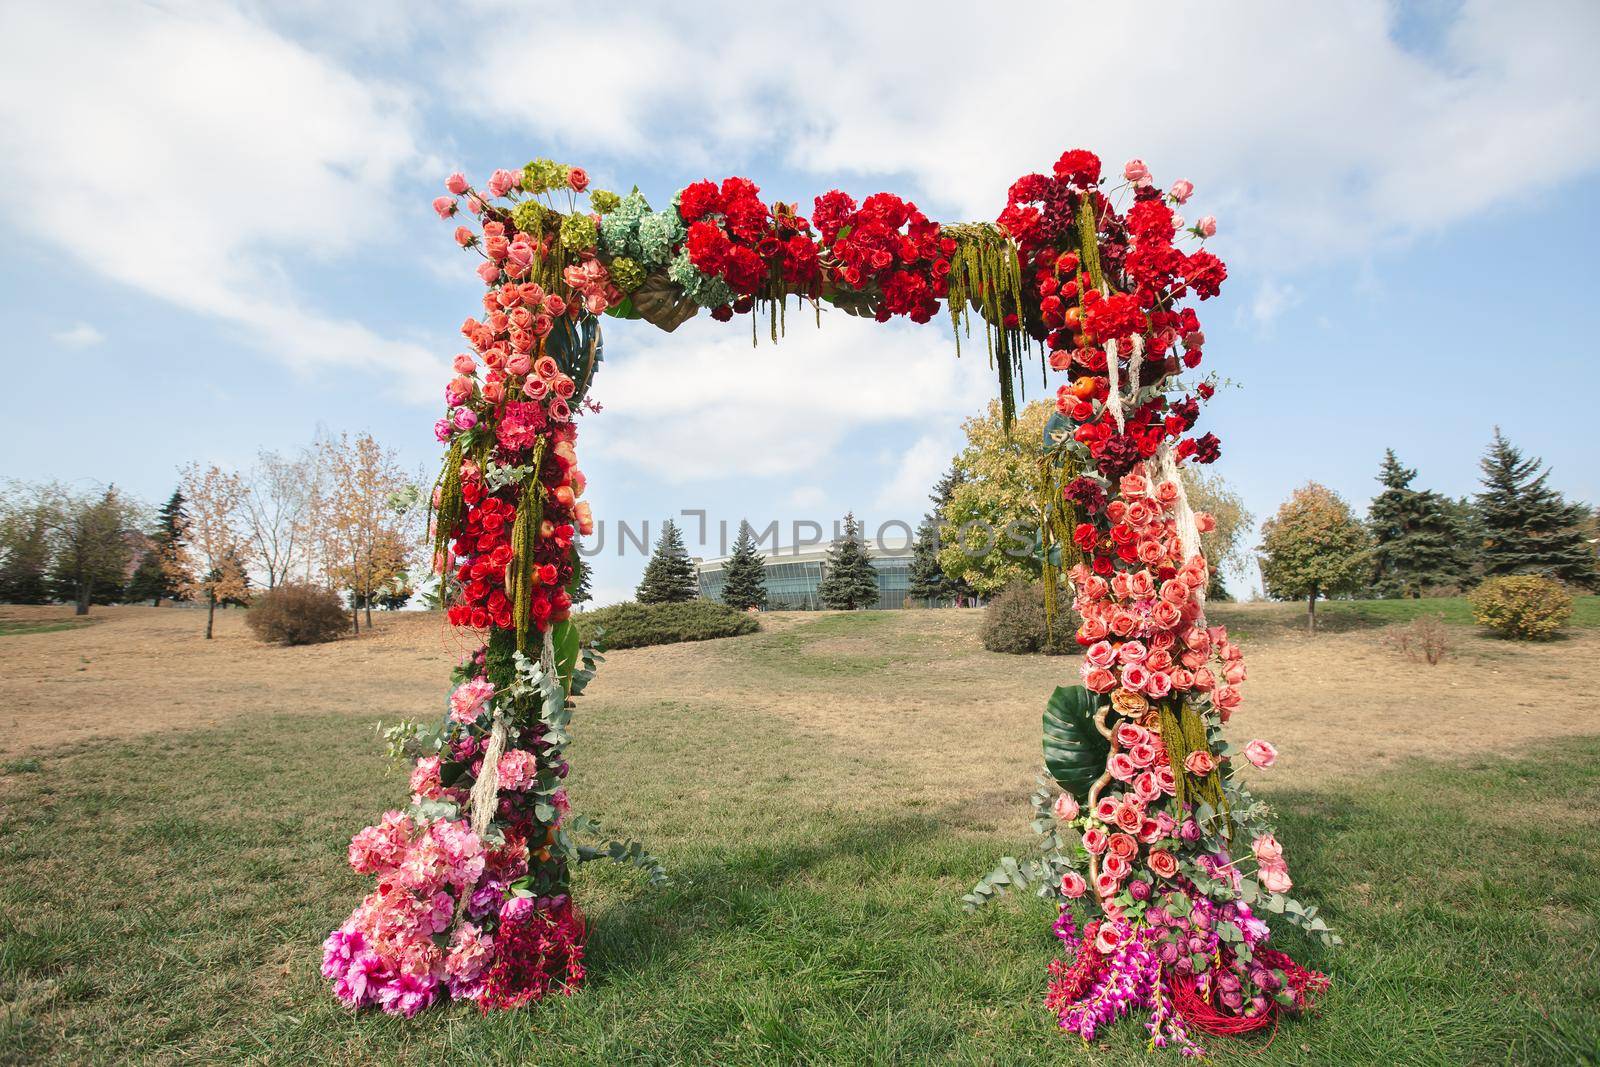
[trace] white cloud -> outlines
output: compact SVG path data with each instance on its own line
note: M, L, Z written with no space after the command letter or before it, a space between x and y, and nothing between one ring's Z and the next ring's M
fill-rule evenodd
M817 507L826 502L827 496L824 490L817 486L811 485L805 485L794 488L788 495L786 504L798 509L808 509Z
M368 253L393 237L393 184L420 161L409 99L392 88L359 80L304 48L223 7L155 5L7 5L0 13L0 179L18 194L4 201L12 225L50 243L100 274L187 309L233 323L248 342L299 368L344 364L379 371L406 387L432 389L442 373L429 349L413 340L386 337L354 317L317 310L290 279L308 267L321 267Z
M744 322L723 328L702 318L666 336L643 324L621 329L607 320L608 351L619 352L596 381L596 395L606 405L607 433L591 446L607 457L637 465L673 483L724 476L797 477L819 468L850 430L873 425L943 424L980 408L993 393L992 374L979 348L957 360L947 322L884 325L832 312L818 330L806 315L792 316L787 335L774 345L764 339L753 348Z
M940 434L925 434L919 437L899 459L894 475L883 487L876 500L877 508L914 524L931 506L928 498L934 484L949 466L960 445L960 434L952 432Z
M932 211L992 219L1012 179L1048 166L1065 147L1090 146L1111 165L1141 155L1164 183L1185 176L1200 186L1190 211L1222 218L1224 252L1240 261L1293 265L1360 252L1379 242L1449 225L1592 168L1600 161L1600 69L1589 54L1600 35L1600 6L1581 0L1510 5L1470 0L1450 17L1431 56L1409 50L1393 37L1394 5L1372 0L1306 5L1242 2L1199 5L1062 5L1054 0L979 9L953 0L864 4L822 0L806 8L808 30L848 26L848 32L799 32L787 11L765 17L731 1L697 6L695 17L627 5L591 15L617 29L607 37L605 75L596 78L588 29L541 27L541 77L500 98L528 129L566 149L706 166L720 175L777 152L802 172L859 174L858 192L880 183L919 196ZM455 77L513 85L527 68L525 41L508 33L472 42ZM561 107L546 87L582 84L581 105Z
M1295 286L1266 277L1258 285L1247 306L1240 306L1240 319L1247 313L1257 329L1264 333L1269 332L1275 322L1283 312L1302 303L1302 296Z
M104 334L94 326L86 322L80 322L67 329L55 332L51 336L59 344L70 349L81 349L98 345L105 340Z

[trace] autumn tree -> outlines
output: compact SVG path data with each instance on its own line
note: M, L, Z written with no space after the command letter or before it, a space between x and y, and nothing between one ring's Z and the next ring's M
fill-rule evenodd
M205 639L213 639L215 610L219 603L240 600L247 595L249 584L246 572L250 548L247 536L243 531L244 481L236 474L224 471L214 464L204 468L193 462L180 470L180 490L184 496L186 512L174 566L186 596L204 601L207 607Z
M1036 551L1043 486L1040 464L1044 448L1044 428L1054 408L1043 400L1027 404L1018 414L1009 435L1003 427L999 402L993 401L984 416L971 417L962 424L967 442L954 461L947 498L942 506L943 536L937 559L945 578L964 583L980 594L990 595L1014 582L1030 583L1041 578L1041 561Z
M1306 599L1308 610L1308 630L1316 632L1315 604L1318 598L1353 591L1363 584L1370 566L1370 550L1367 532L1338 494L1313 481L1298 489L1262 527L1261 569L1267 595L1280 599Z
M862 524L854 518L853 513L846 513L842 535L833 542L826 555L823 576L818 589L818 594L824 605L831 609L852 610L876 606L879 598L877 570L871 565L863 535Z
M245 478L244 515L254 555L270 589L287 580L306 552L312 531L311 508L315 486L314 460L308 453L288 458L276 452L262 450Z
M371 627L371 602L384 586L403 573L416 546L413 532L415 505L406 503L417 494L391 450L381 446L371 434L363 433L352 439L342 433L337 438L324 437L315 444L319 473L310 505L314 532L329 582L350 593L353 631L359 635L362 606Z

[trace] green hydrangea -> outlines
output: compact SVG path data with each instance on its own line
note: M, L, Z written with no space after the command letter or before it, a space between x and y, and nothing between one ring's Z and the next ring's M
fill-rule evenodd
M519 202L512 210L512 220L517 229L522 232L537 235L543 232L547 210L537 201L529 199Z
M692 264L687 251L682 251L672 261L668 271L669 278L681 288L689 298L701 307L714 308L733 302L734 293L722 278L703 273Z
M535 194L548 192L555 189L567 187L570 166L547 159L538 159L525 164L523 186L527 192Z
M649 206L644 197L635 190L627 196L622 198L614 209L603 217L600 228L601 246L603 252L610 257L625 257L638 258L642 255L639 240L639 224L641 219L649 213Z
M584 213L574 213L565 217L562 222L560 232L561 243L568 251L577 252L592 248L597 244L598 232L593 218Z
M645 266L652 269L665 266L671 258L675 248L683 242L687 234L677 210L647 213L638 223L637 256Z
M608 190L597 189L590 192L590 202L593 210L602 215L606 215L616 210L621 205L621 198L615 193Z
M646 277L646 273L636 260L626 257L612 259L608 268L612 282L625 293L630 293L638 289L643 283Z

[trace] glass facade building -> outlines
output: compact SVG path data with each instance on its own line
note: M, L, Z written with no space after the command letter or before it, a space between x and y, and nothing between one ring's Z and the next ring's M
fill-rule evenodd
M818 595L830 543L791 549L777 549L765 554L764 570L769 610L817 610L824 607ZM909 547L902 550L884 550L869 544L867 550L869 561L878 575L878 599L876 609L905 608L909 595L912 554ZM728 557L695 561L700 595L704 599L720 601L723 585L723 570Z

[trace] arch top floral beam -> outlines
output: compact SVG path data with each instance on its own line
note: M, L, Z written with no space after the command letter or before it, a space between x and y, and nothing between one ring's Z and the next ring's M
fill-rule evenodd
M583 169L545 160L494 172L481 189L452 174L433 208L457 225L456 242L481 256L482 313L467 319L436 433L447 452L434 495L435 564L449 621L482 641L455 670L455 687L439 721L390 729L391 753L412 760L410 803L354 836L349 862L379 884L325 944L324 973L345 1003L411 1015L445 994L494 1010L574 991L583 979L584 922L570 895L570 868L597 857L635 865L660 882L665 870L635 841L603 840L597 820L573 813L565 786L569 718L601 657L581 644L570 616L579 538L593 529L576 452L577 424L603 356L601 318L640 319L672 331L704 309L718 322L764 310L776 340L791 302L880 320L950 318L959 340L981 330L1008 423L1029 357L1060 378L1044 441L1041 549L1047 595L1069 580L1084 650L1081 683L1056 689L1043 713L1046 775L1033 799L1041 848L1023 863L1008 857L965 898L975 908L1006 889L1032 887L1061 905L1055 929L1073 956L1052 966L1048 1001L1063 1027L1089 1038L1113 1018L1142 1007L1153 1042L1196 1051L1190 1029L1233 1034L1269 1024L1276 1012L1301 1008L1327 981L1271 949L1257 908L1280 913L1327 942L1337 941L1314 909L1285 896L1292 883L1266 814L1236 775L1240 765L1271 766L1276 752L1263 740L1237 748L1222 737L1246 674L1240 650L1203 613L1210 572L1199 542L1211 519L1189 508L1179 469L1218 458L1216 436L1192 432L1213 385L1185 377L1202 363L1205 337L1190 301L1217 295L1227 269L1204 245L1215 219L1182 220L1192 184L1159 187L1138 159L1108 182L1094 154L1077 149L1014 183L994 223L940 224L891 192L856 200L837 189L816 198L808 216L796 204L766 203L748 178L693 182L656 210L640 195L593 190Z

